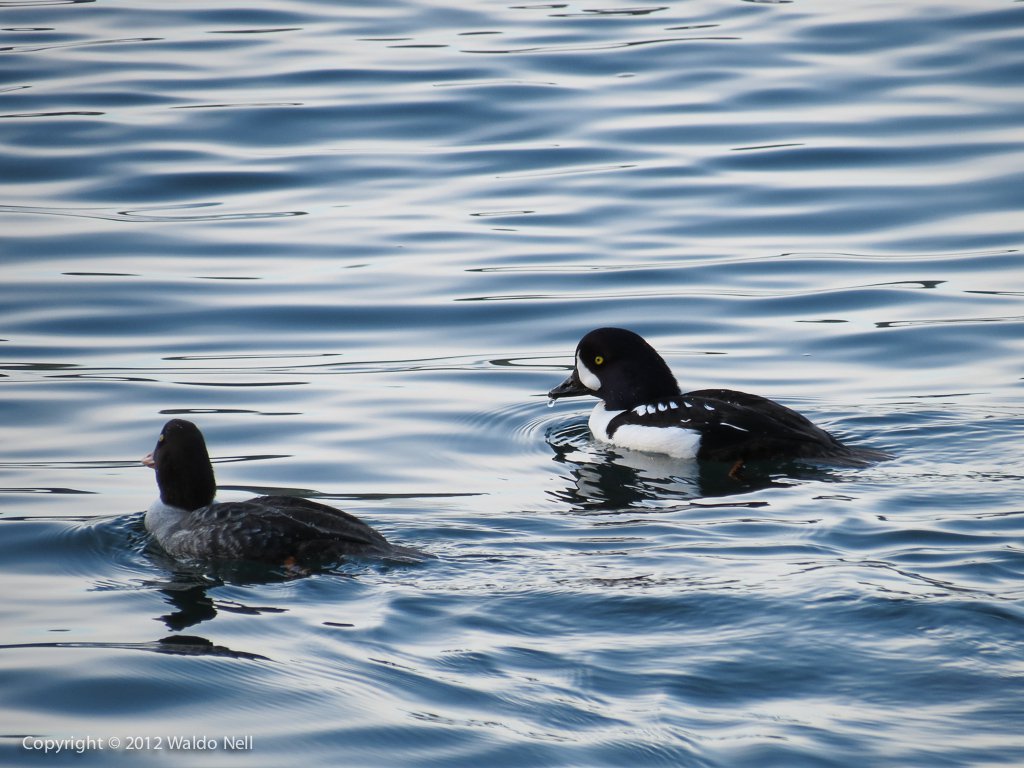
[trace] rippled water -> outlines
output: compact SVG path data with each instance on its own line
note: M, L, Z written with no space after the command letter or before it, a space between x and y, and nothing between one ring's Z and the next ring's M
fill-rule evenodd
M235 4L0 1L0 509L0 755L4 764L168 764L182 759L171 739L212 738L198 762L214 765L365 765L1008 766L1024 764L1024 535L1021 368L1024 346L1024 3L1004 1L834 3L703 0L626 7L597 3L296 2ZM586 432L587 403L567 400L545 409L545 392L564 378L577 338L599 324L633 327L663 351L685 389L728 386L783 400L835 432L897 456L868 469L789 467L734 483L698 466L599 447ZM300 580L184 570L148 545L139 514L156 494L152 474L137 463L170 415L194 419L207 433L224 499L269 489L327 499L437 559L415 566L356 561ZM123 741L47 756L32 740L91 737ZM223 738L254 737L233 752Z

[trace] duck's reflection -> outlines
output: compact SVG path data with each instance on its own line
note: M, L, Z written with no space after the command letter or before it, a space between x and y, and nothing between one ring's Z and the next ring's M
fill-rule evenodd
M203 637L187 635L171 635L150 644L155 652L177 655L194 656L213 656L254 660L269 660L268 657L253 653L235 650L218 645Z
M154 563L170 573L170 578L160 584L158 590L173 608L171 612L158 617L171 631L179 631L213 619L221 612L254 615L286 612L285 608L250 605L233 600L211 597L209 591L226 585L239 586L279 583L310 575L312 571L268 567L260 564L232 563L215 567L198 565L192 570L162 553L154 545L148 548L147 554Z
M687 461L667 456L613 448L592 442L585 424L571 428L551 429L545 437L554 454L553 460L569 467L572 484L552 494L575 510L586 512L614 511L632 507L646 507L672 502L682 502L702 498L720 498L742 495L773 487L785 487L809 480L835 480L835 472L826 467L794 462L750 462L737 477L730 474L731 465L727 463Z
M170 630L177 631L200 624L205 621L215 618L218 612L213 600L207 593L208 586L195 586L182 589L165 588L160 590L175 610L171 613L165 614L159 617Z

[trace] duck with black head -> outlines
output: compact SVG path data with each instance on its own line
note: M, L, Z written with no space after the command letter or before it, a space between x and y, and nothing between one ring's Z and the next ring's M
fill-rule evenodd
M213 468L203 435L193 422L174 418L164 425L154 450L142 462L155 470L160 496L145 513L145 526L162 548L173 557L190 560L247 561L279 565L328 563L350 556L377 557L402 560L423 558L424 554L417 550L392 544L382 535L357 517L332 507L299 497L276 495L235 502L215 502L216 484Z
M599 399L589 418L589 428L598 440L629 449L665 454L676 458L728 462L733 476L750 460L821 459L841 464L862 465L889 457L881 451L847 445L794 410L763 397L729 389L707 389L683 393L665 360L646 340L632 331L606 326L587 333L577 345L572 373L564 382L547 393L551 399L589 395Z

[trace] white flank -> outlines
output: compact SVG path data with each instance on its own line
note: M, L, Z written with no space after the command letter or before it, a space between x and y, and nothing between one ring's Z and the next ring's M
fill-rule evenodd
M680 427L652 427L636 425L623 425L617 429L611 442L611 444L635 450L666 454L677 458L691 459L696 457L700 440L700 433Z
M613 437L608 437L608 425L617 416L625 411L620 410L608 411L603 402L596 404L589 418L589 426L592 433L598 440L617 446L634 450L665 454L676 458L689 459L695 458L699 447L700 436L698 432L680 427L659 427L635 425L623 425L616 430Z
M600 380L586 365L577 352L576 361L576 366L577 374L581 382L589 389L596 392L601 388L601 384Z

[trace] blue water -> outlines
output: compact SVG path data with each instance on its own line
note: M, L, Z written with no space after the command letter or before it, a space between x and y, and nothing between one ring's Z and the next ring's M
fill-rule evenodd
M1018 766L1024 763L1024 69L1024 2L844 2L701 0L626 7L612 3L251 2L0 2L0 761L7 765L182 765L181 738L210 738L189 764L347 766ZM588 402L564 400L547 409L544 393L564 378L580 335L601 324L634 328L663 352L685 389L732 387L780 399L836 433L896 456L871 468L780 467L769 475L727 482L695 465L600 447L587 435ZM138 463L170 416L194 419L207 435L225 500L268 490L312 496L355 512L394 540L437 556L420 565L353 562L297 580L189 569L165 559L147 542L140 514L156 494L152 473ZM44 739L87 739L80 754L44 754Z

